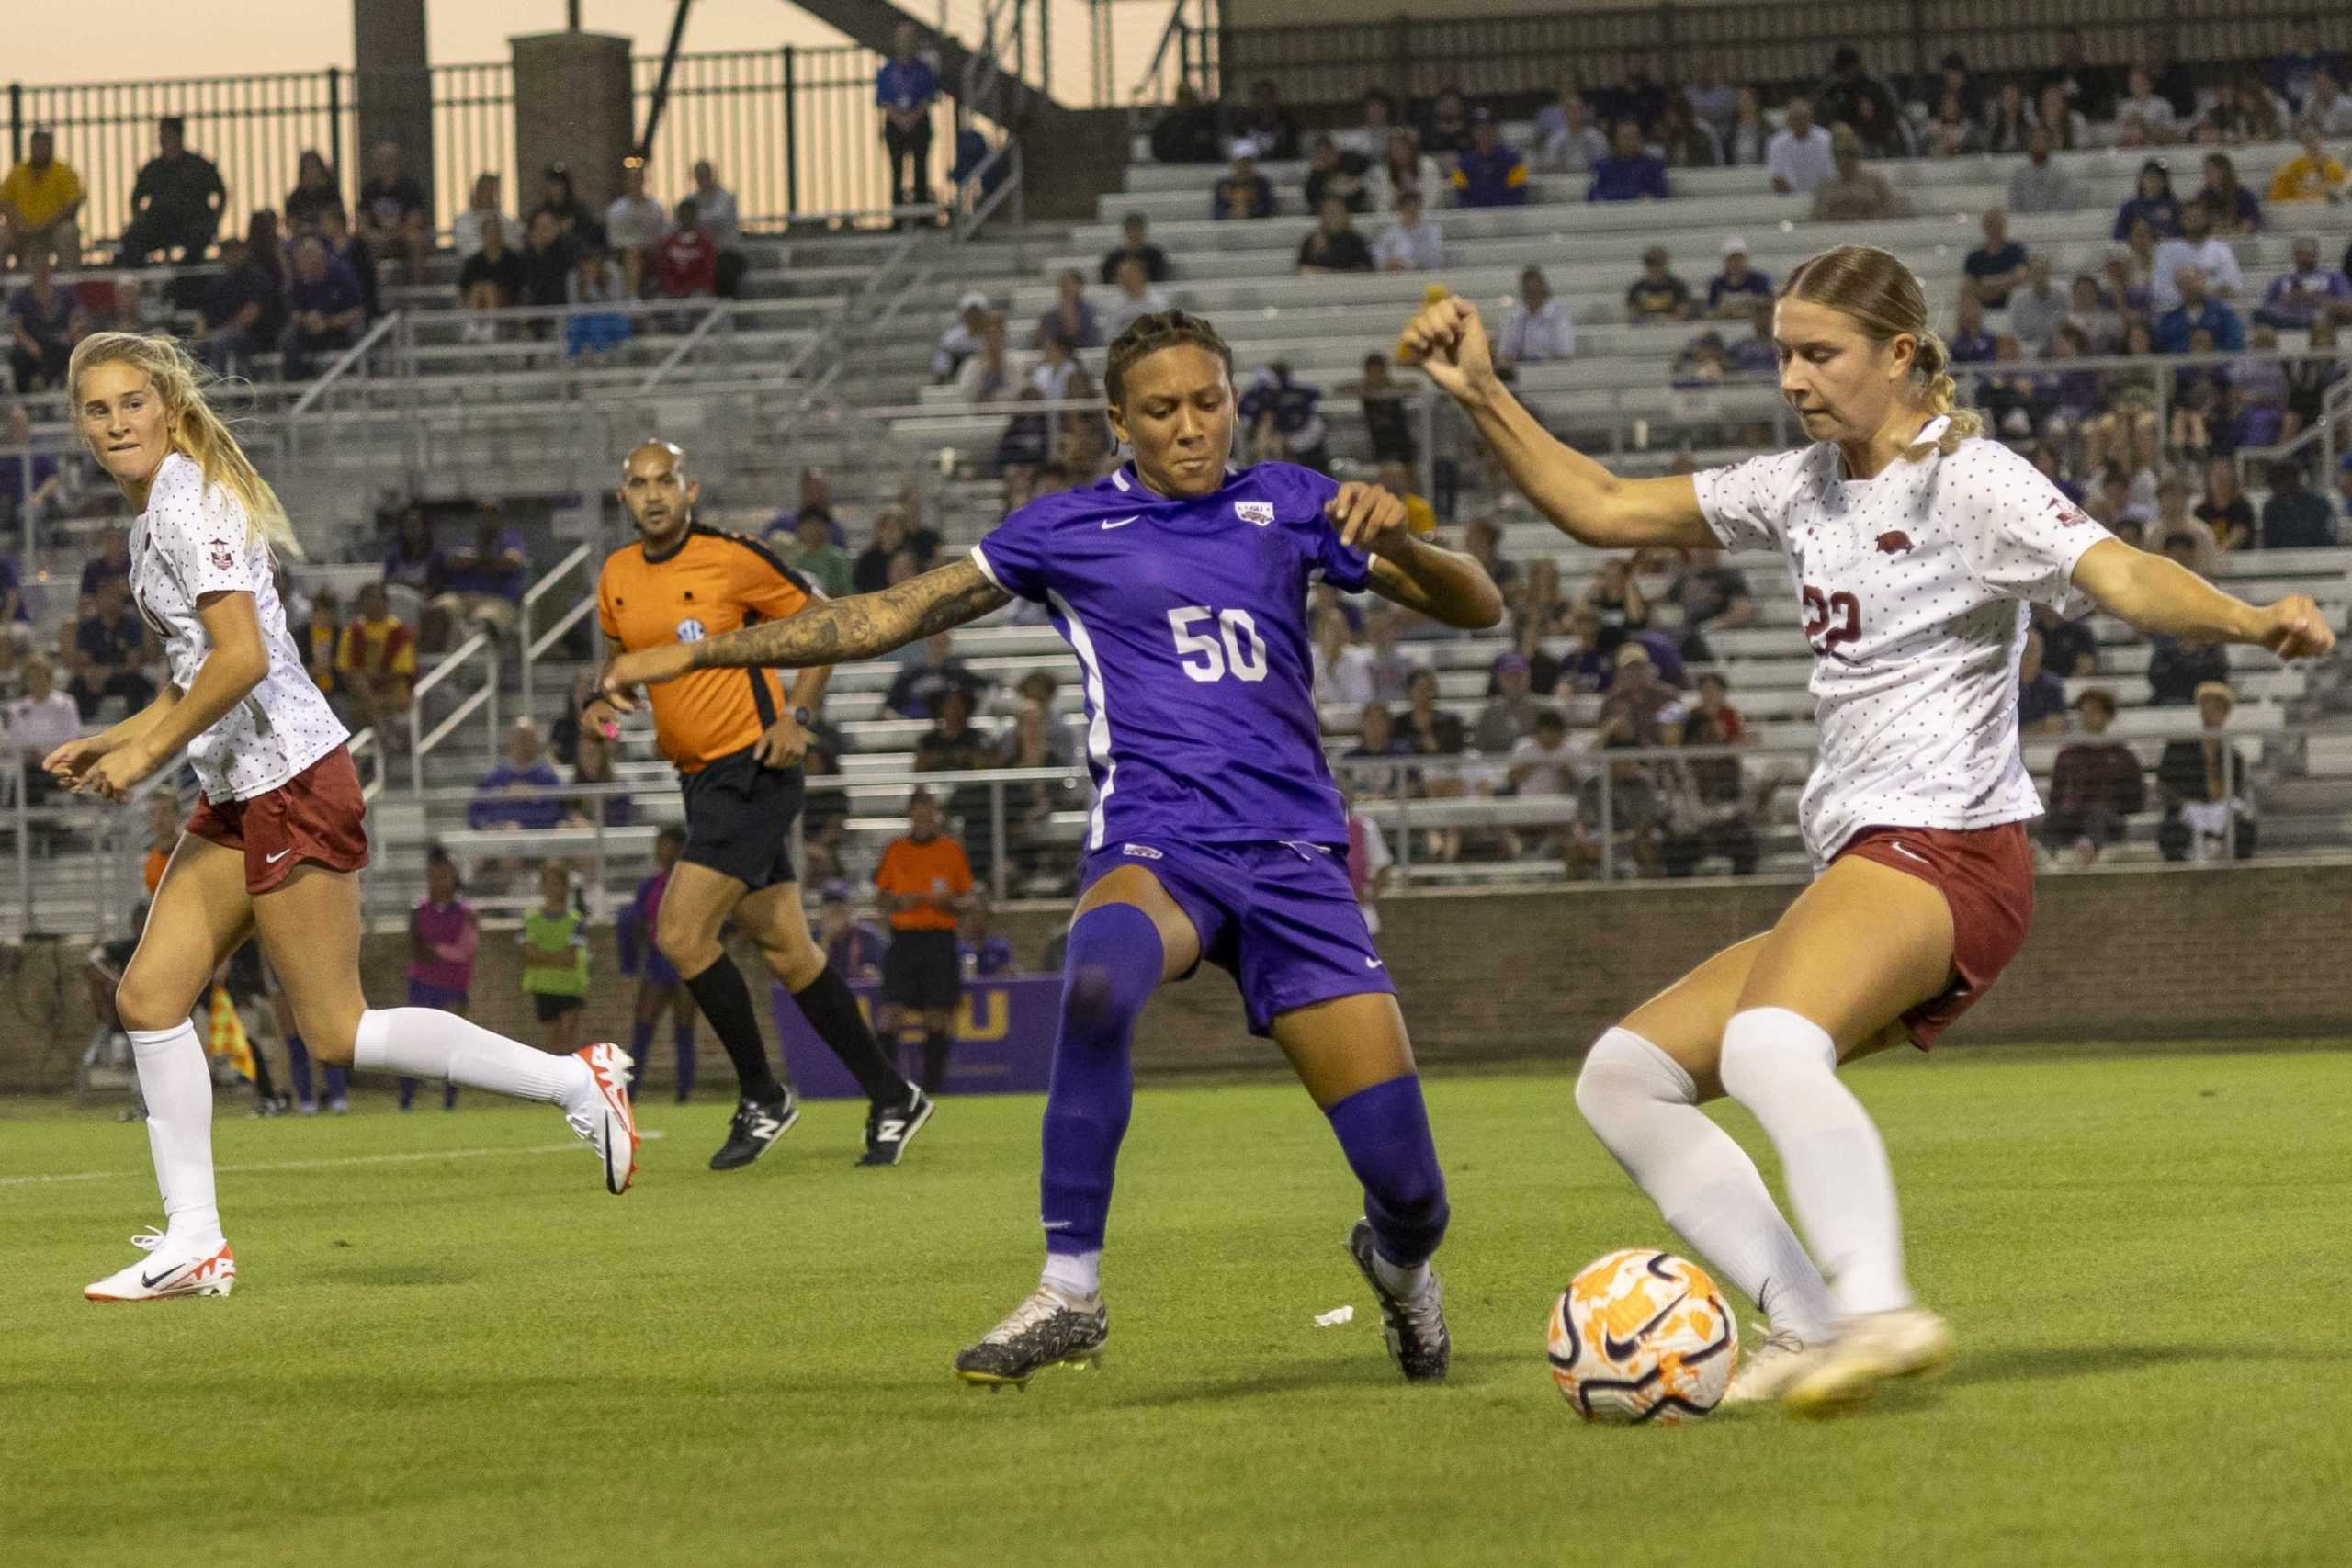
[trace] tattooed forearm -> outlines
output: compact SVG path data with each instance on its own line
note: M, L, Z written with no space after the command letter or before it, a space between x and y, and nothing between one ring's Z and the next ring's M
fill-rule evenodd
M691 644L689 656L695 668L805 668L878 657L910 641L972 621L1011 602L1009 595L990 582L969 559L961 560L879 592L811 604L798 614Z

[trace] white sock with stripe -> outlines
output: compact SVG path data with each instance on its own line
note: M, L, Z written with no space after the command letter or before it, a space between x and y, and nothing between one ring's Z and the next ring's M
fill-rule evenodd
M553 1055L508 1039L452 1013L424 1008L369 1010L362 1015L355 1035L355 1066L361 1070L438 1080L576 1109L593 1098L595 1090L592 1074L578 1056Z
M1790 1199L1807 1240L1833 1283L1833 1297L1842 1314L1857 1314L1908 1306L1914 1302L1905 1276L1897 1197L1882 1139L1864 1108L1838 1076L1835 1043L1818 1025L1791 1010L1756 1007L1735 1014L1725 1028L1719 1069L1726 1090L1757 1117L1780 1154Z
M1697 1107L1697 1086L1688 1072L1658 1046L1622 1026L1606 1031L1589 1050L1576 1084L1576 1100L1592 1131L1657 1204L1668 1225L1713 1269L1754 1301L1774 1328L1790 1330L1809 1345L1828 1337L1836 1314L1828 1286L1779 1210L1754 1163L1736 1141Z
M141 1091L147 1107L146 1129L166 1221L165 1231L173 1245L209 1253L224 1244L217 1204L211 1135L213 1089L203 1045L192 1021L184 1021L172 1030L130 1032Z

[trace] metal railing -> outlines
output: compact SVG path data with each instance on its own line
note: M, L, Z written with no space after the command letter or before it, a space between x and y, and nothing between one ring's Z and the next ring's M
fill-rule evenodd
M1217 38L1216 67L1226 84L1273 81L1286 104L1353 105L1372 85L1422 100L1453 85L1474 97L1550 97L1564 78L1577 77L1590 90L1619 80L1628 58L1641 61L1658 80L1687 79L1694 64L1710 61L1725 80L1763 89L1768 96L1820 80L1836 48L1851 44L1879 75L1925 83L1947 51L1960 51L1976 73L2041 73L2056 57L2060 31L2079 27L2091 62L2116 68L2141 61L2160 45L2214 84L2290 46L2295 21L2310 10L2298 0L2076 0L2062 6L2037 0L1856 0L1829 9L1792 7L1776 0L1729 0L1725 3L1560 7L1547 14L1485 14L1441 6L1365 21L1224 28Z
M537 663L595 608L595 572L587 573L585 592L544 631L534 636L537 606L578 568L594 560L601 564L601 554L591 542L579 543L524 593L518 626L520 658L520 712L527 716L535 712L535 675Z
M410 781L413 793L424 791L424 759L449 737L476 711L486 712L486 737L492 753L496 753L500 738L498 694L499 676L497 645L486 633L475 632L414 684L408 714ZM479 654L488 667L481 685L459 699L450 712L428 729L424 722L425 699L441 685L450 682Z

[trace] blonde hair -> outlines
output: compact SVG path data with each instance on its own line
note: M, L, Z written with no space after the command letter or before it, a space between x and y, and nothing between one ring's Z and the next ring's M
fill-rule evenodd
M206 397L207 389L220 379L193 360L176 338L121 332L98 332L83 338L71 355L67 380L70 403L79 411L83 377L100 365L119 363L144 373L165 406L168 447L198 463L206 490L220 487L241 505L252 528L276 550L299 558L303 552L280 501L243 451L227 423L213 410Z
M1984 423L1975 412L1955 406L1956 387L1950 371L1949 346L1928 325L1924 290L1916 276L1893 254L1873 246L1840 245L1813 256L1794 269L1781 296L1833 308L1850 319L1865 334L1883 346L1901 334L1915 338L1911 378L1928 414L1947 420L1947 425L1931 447L1949 457L1963 441L1984 434ZM1906 460L1920 461L1931 444L1918 443L1905 451Z

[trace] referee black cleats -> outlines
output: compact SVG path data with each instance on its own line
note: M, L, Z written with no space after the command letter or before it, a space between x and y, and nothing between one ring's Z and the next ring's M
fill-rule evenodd
M865 1124L865 1151L857 1164L870 1167L893 1166L899 1162L906 1146L927 1122L936 1105L933 1098L919 1088L910 1088L910 1099L896 1107L871 1107Z
M1098 1294L1090 1303L1073 1301L1041 1284L984 1337L960 1353L954 1363L956 1376L967 1384L995 1389L1010 1385L1023 1391L1034 1373L1057 1365L1090 1370L1099 1366L1107 1336L1107 1308Z
M710 1169L727 1170L747 1166L761 1157L797 1121L800 1113L796 1097L788 1088L776 1101L741 1100L733 1118L727 1141L709 1161Z
M1444 1381L1450 1366L1450 1336L1443 1314L1442 1287L1433 1271L1419 1292L1409 1297L1395 1294L1383 1282L1374 1265L1373 1231L1367 1221L1358 1220L1349 1237L1349 1251L1380 1303L1385 1342L1393 1361L1409 1382Z

